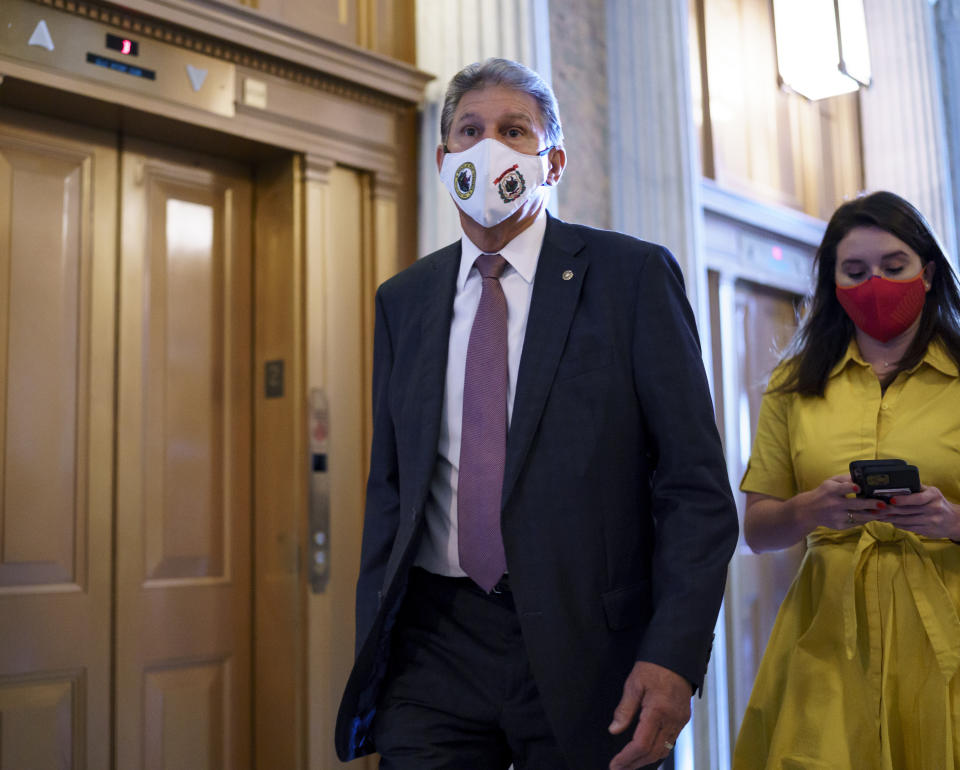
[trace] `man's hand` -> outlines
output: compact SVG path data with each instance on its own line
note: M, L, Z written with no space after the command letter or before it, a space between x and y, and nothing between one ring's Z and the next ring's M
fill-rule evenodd
M690 700L693 694L691 686L687 680L670 670L653 663L637 661L625 683L621 700L614 712L614 719L608 729L612 734L619 734L628 728L639 710L639 718L632 739L610 763L610 770L633 770L658 761L667 756L680 731L690 718Z

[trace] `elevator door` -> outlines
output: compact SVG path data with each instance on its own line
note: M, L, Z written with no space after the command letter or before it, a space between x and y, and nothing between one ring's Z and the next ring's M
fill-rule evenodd
M114 329L117 160L114 137L90 131L63 132L61 125L24 121L18 116L0 112L0 769L5 770L110 767L111 589L113 462Z
M127 143L118 151L116 137L13 113L0 116L0 532L0 770L64 768L183 769L248 768L251 754L251 257L251 185L246 168L154 145Z
M798 296L789 292L738 279L719 279L711 273L711 301L721 306L717 314L727 316L721 325L724 372L715 372L715 378L723 382L725 452L731 478L738 484L745 471L757 425L760 405L769 375L779 360L796 327ZM754 679L779 607L793 579L803 554L801 544L779 551L754 554L742 538L730 566L725 610L728 636L728 693L731 716L731 739L735 738L752 689ZM745 495L736 494L742 519Z
M152 145L126 143L121 156L120 293L118 355L116 561L116 722L118 767L166 770L248 767L250 761L251 575L250 570L251 454L251 184L244 169Z

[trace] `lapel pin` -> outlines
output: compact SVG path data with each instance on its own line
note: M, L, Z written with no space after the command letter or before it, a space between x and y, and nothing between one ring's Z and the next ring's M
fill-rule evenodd
M571 280L574 276L573 270L565 270L562 274L562 280L567 281Z

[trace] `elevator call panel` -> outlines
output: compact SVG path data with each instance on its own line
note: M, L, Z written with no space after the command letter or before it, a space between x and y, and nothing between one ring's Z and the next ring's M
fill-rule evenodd
M143 28L138 31L117 28L93 19L75 15L27 0L4 0L0 5L0 74L4 74L3 59L31 64L53 75L62 73L119 89L149 96L231 117L235 114L235 66L231 63L158 39ZM111 101L123 101L109 95L103 95Z

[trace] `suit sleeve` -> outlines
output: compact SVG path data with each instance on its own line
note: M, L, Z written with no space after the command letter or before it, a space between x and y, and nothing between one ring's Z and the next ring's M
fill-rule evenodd
M373 433L369 476L367 485L360 567L356 599L356 634L355 645L358 652L372 625L377 613L386 566L398 526L399 510L398 466L394 422L389 403L388 389L393 363L393 348L381 289L376 296L372 390Z
M738 539L738 520L703 364L694 317L684 292L682 275L671 254L660 247L647 258L639 280L633 355L634 380L646 425L654 440L655 468L650 492L655 528L653 568L653 614L638 651L638 659L660 664L685 677L698 689L702 687L713 638L713 631L722 601L728 563Z

